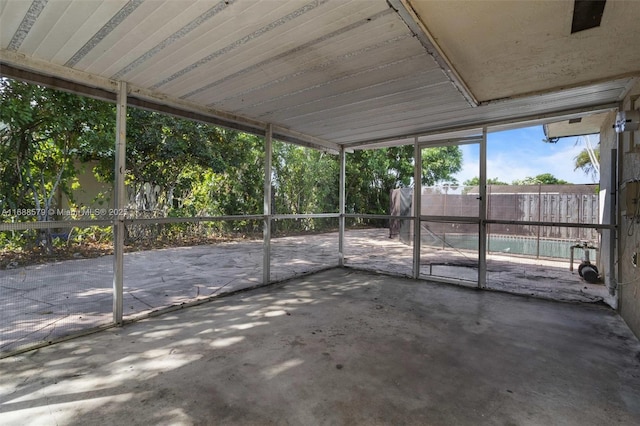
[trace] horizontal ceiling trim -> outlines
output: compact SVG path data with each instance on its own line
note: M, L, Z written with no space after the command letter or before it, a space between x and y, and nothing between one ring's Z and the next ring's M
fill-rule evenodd
M116 81L63 66L30 57L21 53L0 49L0 74L4 74L4 67L9 66L45 76L53 77L59 79L65 80L89 87L101 89L117 94L118 86Z
M632 72L604 78L581 82L569 85L565 85L537 91L521 93L503 98L494 99L481 102L480 106L497 105L506 102L527 98L552 94L556 94L560 95L564 92L572 90L581 89L589 90L590 87L597 85L609 83L614 84L619 81L628 79L631 81L624 84L625 88L629 86L636 78L640 77L640 70Z
M150 111L158 112L182 118L223 127L230 127L229 122L210 115L200 113L174 107L169 105L142 99L130 96L128 96L128 105ZM234 123L233 129L262 136L264 136L265 132L264 128L245 125L238 123Z
M112 102L116 102L116 93L97 87L91 87L85 84L48 75L45 75L19 68L4 63L0 61L0 74L1 76L23 81L77 94L91 98L101 100Z
M118 83L112 80L46 62L33 59L19 53L4 50L0 50L0 75L93 98L115 103ZM128 85L129 89L128 101L130 105L146 109L229 128L254 134L264 136L267 123L234 114L202 107L183 100L173 99L152 91ZM281 140L325 151L339 152L340 146L336 143L278 126L274 137Z
M553 111L529 115L524 115L508 119L478 120L459 126L444 126L430 129L420 132L409 133L393 137L380 138L367 141L346 142L341 144L351 149L364 149L367 145L380 144L387 142L397 142L403 139L411 139L428 136L476 129L484 127L502 127L513 124L524 123L586 113L594 113L610 111L618 108L619 103L615 102L610 102L572 109Z

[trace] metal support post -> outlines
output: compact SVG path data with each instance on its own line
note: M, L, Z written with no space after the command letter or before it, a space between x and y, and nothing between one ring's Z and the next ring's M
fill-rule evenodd
M610 188L610 201L609 205L610 211L610 224L617 225L618 223L618 213L616 207L617 206L616 202L618 191L618 148L611 149ZM608 230L609 236L609 260L607 270L606 272L609 278L609 285L608 287L610 296L616 296L617 292L617 285L615 269L616 267L616 260L615 256L616 252L616 245L617 229L613 228Z
M486 287L487 257L487 222L487 186L486 182L487 178L486 168L487 152L487 128L484 126L480 146L480 166L479 177L480 185L479 190L480 194L479 201L479 224L478 259L478 287L482 288Z
M538 191L538 221L542 221L542 205L541 186L541 182L537 185L539 186ZM541 228L539 225L537 228L536 251L536 259L540 259L540 244Z
M266 128L265 141L265 170L264 181L264 206L263 210L264 214L263 235L263 284L268 284L270 281L270 258L271 252L270 248L271 230L271 221L272 211L271 212L272 185L272 125L268 124Z
M413 237L413 269L412 274L414 279L418 279L420 276L421 244L421 223L420 219L421 213L421 196L422 166L422 150L416 136L414 143L414 179L413 202L414 209L413 214L414 218L413 223L413 229L414 233Z
M345 225L345 204L346 168L346 155L344 146L341 146L339 156L340 165L339 184L339 211L340 215L339 220L339 266L344 266L344 262L345 258L344 253Z
M118 324L122 324L123 318L123 309L124 235L125 230L124 215L126 192L125 186L126 164L126 128L127 106L127 83L120 81L117 97L116 122L116 141L114 203L115 214L113 218L114 248L113 289L113 321Z

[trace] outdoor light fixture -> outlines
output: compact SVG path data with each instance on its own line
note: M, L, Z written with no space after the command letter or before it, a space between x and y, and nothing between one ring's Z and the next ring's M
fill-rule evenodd
M620 133L630 131L637 131L640 127L640 110L631 110L629 111L622 111L617 113L615 123L613 127L617 133Z

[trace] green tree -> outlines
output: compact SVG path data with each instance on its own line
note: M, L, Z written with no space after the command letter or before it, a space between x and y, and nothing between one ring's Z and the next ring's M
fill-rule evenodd
M544 173L538 175L534 177L527 177L523 179L519 180L515 180L511 183L514 185L527 185L548 184L552 185L571 184L564 180L556 178L556 177L549 173Z
M338 190L339 168L337 156L328 154L315 150L281 142L275 141L273 145L273 176L275 212L289 214L323 213L338 212Z
M480 183L479 177L474 177L471 179L465 180L463 183L464 186L478 186ZM487 184L490 185L510 185L507 183L502 181L497 178L488 178L487 180Z
M166 201L174 196L177 204L182 207L182 202L189 199L194 179L198 179L202 170L210 168L216 171L224 170L225 163L215 145L224 138L218 128L200 123L154 112L129 107L128 116L126 151L127 185L137 193L144 184L158 185L162 190ZM113 156L103 158L101 172L104 180L112 180L113 172Z
M375 150L360 150L348 155L346 173L347 177L346 198L346 206L347 212L378 214L387 214L389 210L389 199L391 190L403 187L408 187L414 184L413 179L414 172L413 145L392 147ZM446 182L457 183L453 175L462 169L462 153L459 147L451 146L447 147L425 148L422 153L422 184L429 186Z
M574 159L574 170L580 169L586 174L591 177L594 181L598 179L598 168L593 163L592 158L589 154L588 150L585 147ZM600 160L600 148L598 145L593 151L593 155L598 163Z
M167 213L176 216L199 216L243 213L247 210L255 210L254 198L257 189L262 192L262 166L255 163L263 161L263 151L257 138L207 124L130 107L128 115L126 159L127 175L126 183L132 192L141 194L145 186L159 187L161 194L157 204L143 207L156 210L163 206ZM102 156L99 174L103 180L109 181L113 179L113 155ZM240 199L247 199L247 194L251 195L253 206L244 206ZM250 185L247 181L248 176L256 181Z
M263 213L264 169L264 142L260 137L240 132L222 129L224 144L219 148L223 150L223 156L226 166L223 170L216 173L211 172L210 180L204 182L207 188L207 195L210 208L210 214L230 215L243 214L259 214Z
M462 166L462 152L458 146L447 146L446 147L426 148L422 150L422 185L431 186L446 182L456 184L457 182L453 175L461 170Z
M53 219L56 195L63 192L73 201L72 187L75 182L77 161L91 156L92 152L105 147L108 141L113 141L114 127L107 124L114 121L114 107L107 103L23 82L2 78L0 84L0 174L2 178L0 201L2 208L25 209L34 209L35 217L21 216L19 220L34 220L45 221ZM47 252L52 250L51 233L48 229L43 232L43 244Z

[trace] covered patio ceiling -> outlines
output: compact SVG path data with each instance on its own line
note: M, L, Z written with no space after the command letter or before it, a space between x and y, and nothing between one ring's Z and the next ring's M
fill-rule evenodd
M332 151L339 149L405 143L418 135L427 140L445 135L473 135L483 126L510 126L517 122L541 123L548 119L568 119L614 109L640 76L640 2L606 1L600 26L572 33L574 1L534 2L518 1L320 0L225 0L221 1L171 0L111 0L107 2L78 0L0 0L0 74L114 101L119 81L128 82L129 104L262 134L269 122L276 138Z

